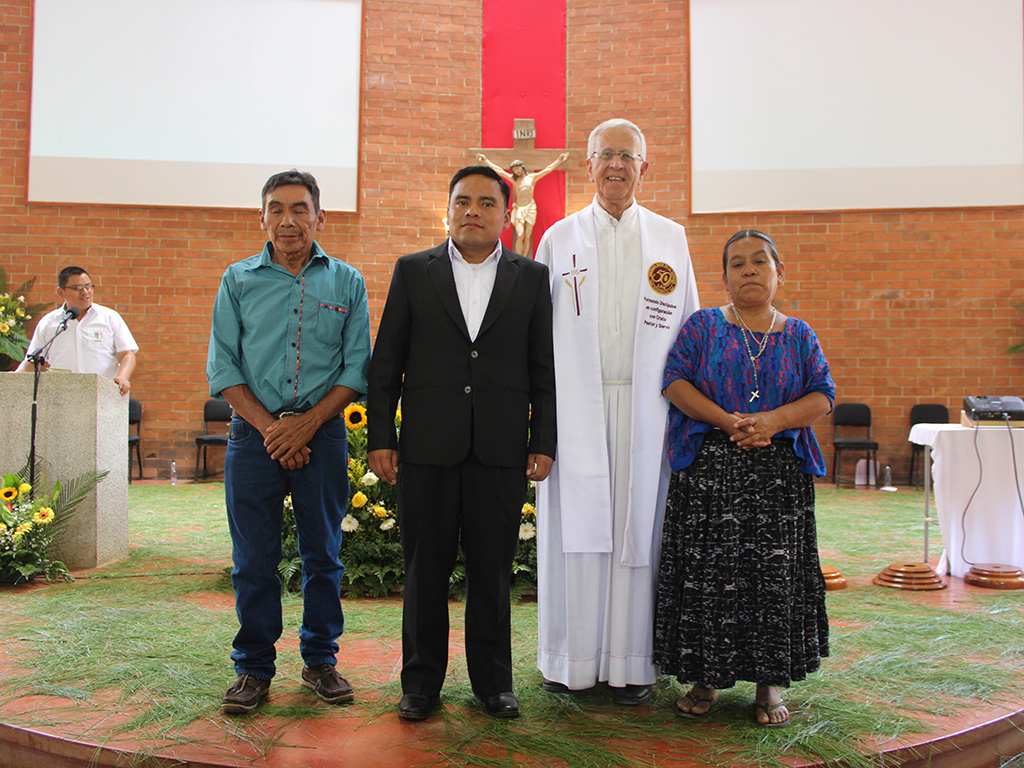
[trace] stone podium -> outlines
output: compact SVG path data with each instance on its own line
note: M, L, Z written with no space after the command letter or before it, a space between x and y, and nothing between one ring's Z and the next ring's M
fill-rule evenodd
M56 480L65 481L93 470L108 471L108 475L75 509L55 543L55 556L71 568L92 568L125 558L128 552L127 423L128 397L123 397L113 382L97 375L62 372L43 372L40 377L37 399L36 460L42 463L47 492ZM25 465L30 451L33 373L0 373L0 413L4 414L4 438L0 443L0 472L17 472Z

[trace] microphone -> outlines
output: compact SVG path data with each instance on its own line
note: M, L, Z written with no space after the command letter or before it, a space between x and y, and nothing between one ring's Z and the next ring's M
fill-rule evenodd
M44 363L47 352L56 338L61 332L65 331L69 320L77 319L80 315L81 311L78 307L66 305L57 327L53 335L45 345L36 350L29 352L26 358L40 364Z

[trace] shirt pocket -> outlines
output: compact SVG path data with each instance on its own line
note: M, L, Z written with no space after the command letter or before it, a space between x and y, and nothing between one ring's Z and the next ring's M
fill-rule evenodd
M329 299L317 299L313 319L313 334L318 341L331 345L340 345L345 324L347 320L349 310L346 305L335 300Z

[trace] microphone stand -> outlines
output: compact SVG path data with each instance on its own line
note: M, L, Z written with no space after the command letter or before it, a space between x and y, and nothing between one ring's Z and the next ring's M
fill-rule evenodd
M66 329L68 320L77 318L78 313L67 310L53 335L44 346L28 354L26 358L33 362L34 376L30 423L29 483L31 487L30 498L34 498L35 490L35 466L37 411L37 402L39 378L49 350L56 338Z

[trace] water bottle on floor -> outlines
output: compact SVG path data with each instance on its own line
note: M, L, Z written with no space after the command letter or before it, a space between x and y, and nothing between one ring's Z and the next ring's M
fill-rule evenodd
M892 473L889 465L885 465L882 475L882 485L880 490L893 492L897 490L892 484Z

